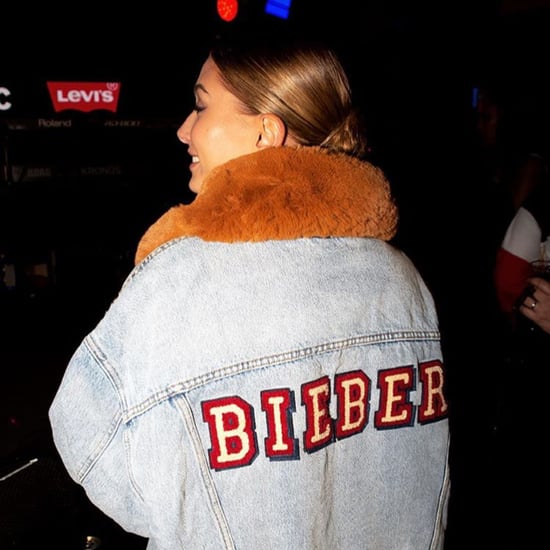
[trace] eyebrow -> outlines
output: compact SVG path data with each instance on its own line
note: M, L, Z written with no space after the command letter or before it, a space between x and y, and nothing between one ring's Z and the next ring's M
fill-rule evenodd
M200 83L196 83L194 87L194 91L196 92L200 90L207 94L208 94L208 92L204 86L204 85Z

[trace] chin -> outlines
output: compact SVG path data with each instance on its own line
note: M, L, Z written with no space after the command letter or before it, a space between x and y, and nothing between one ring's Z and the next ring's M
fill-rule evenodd
M193 192L197 194L198 194L202 186L202 183L196 182L198 181L191 180L189 184L189 189Z

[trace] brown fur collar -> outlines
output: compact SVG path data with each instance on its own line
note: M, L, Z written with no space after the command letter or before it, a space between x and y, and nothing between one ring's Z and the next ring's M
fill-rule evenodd
M180 236L195 236L210 241L230 242L293 239L304 237L372 237L388 240L395 235L398 220L397 209L391 197L389 185L382 172L374 166L343 154L330 154L316 147L273 147L231 160L212 171L192 204L173 206L147 230L139 243L135 258L136 264L160 245Z

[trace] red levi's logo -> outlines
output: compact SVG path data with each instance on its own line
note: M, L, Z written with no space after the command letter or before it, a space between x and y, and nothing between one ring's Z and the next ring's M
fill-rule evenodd
M53 106L56 112L67 110L77 110L85 112L89 112L95 110L107 110L116 113L120 89L120 83L116 82L47 82L48 87Z

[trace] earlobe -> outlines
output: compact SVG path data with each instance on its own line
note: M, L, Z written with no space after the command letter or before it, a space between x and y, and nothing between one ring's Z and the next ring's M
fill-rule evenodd
M284 144L286 136L286 128L284 123L277 115L271 114L263 114L260 119L261 125L261 132L258 139L257 146L261 148L276 146L280 146Z

